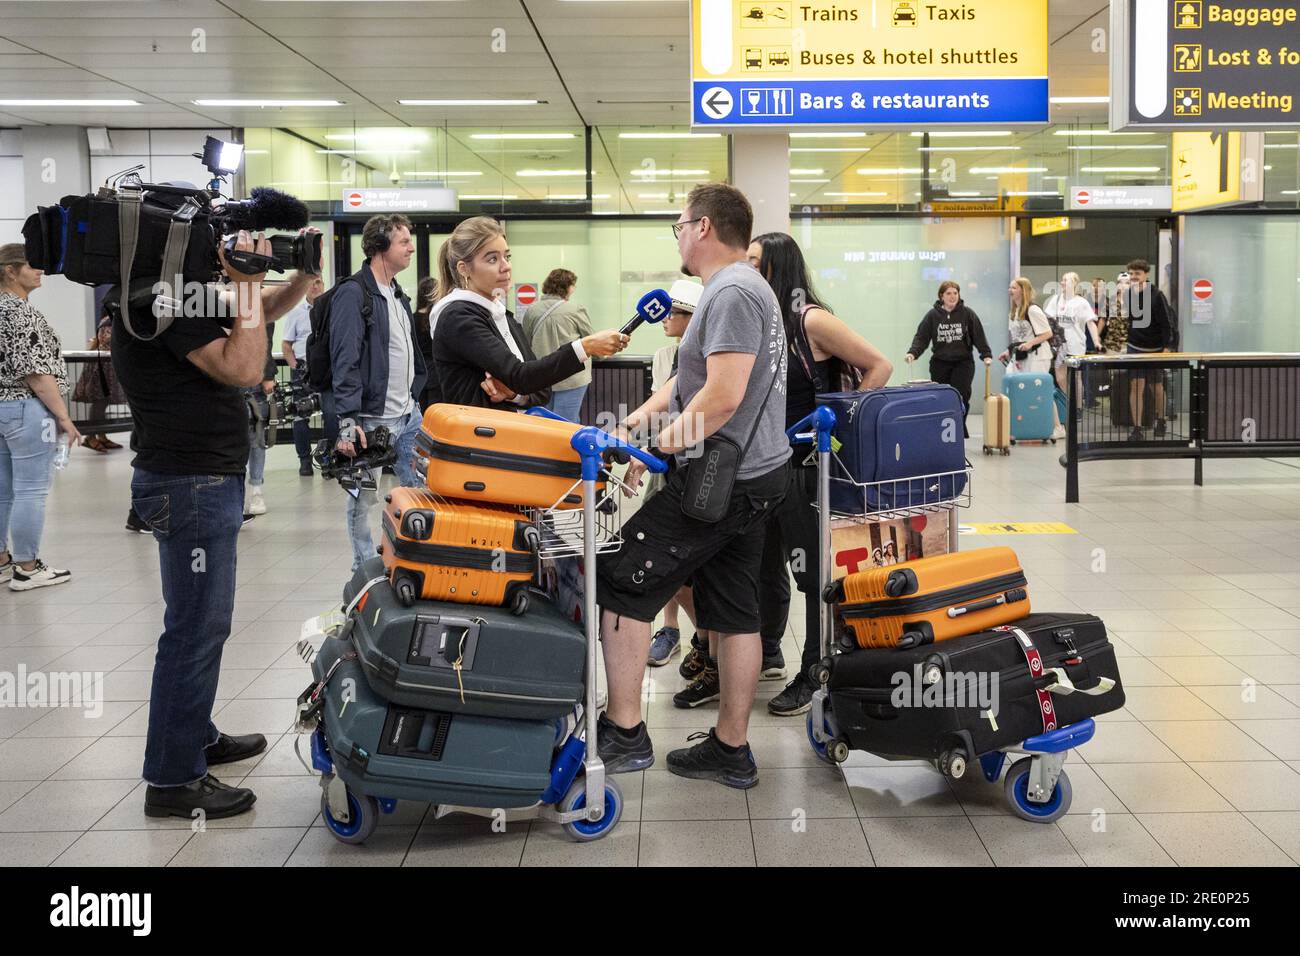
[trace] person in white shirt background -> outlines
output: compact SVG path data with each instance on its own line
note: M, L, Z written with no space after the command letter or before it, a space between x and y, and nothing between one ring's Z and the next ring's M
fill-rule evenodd
M1097 327L1096 314L1086 298L1080 292L1081 280L1076 272L1067 272L1061 276L1060 290L1048 303L1044 311L1049 316L1055 318L1063 333L1065 341L1055 359L1055 375L1059 387L1068 394L1068 370L1065 363L1068 358L1085 355L1088 351L1088 342L1100 351L1100 337Z

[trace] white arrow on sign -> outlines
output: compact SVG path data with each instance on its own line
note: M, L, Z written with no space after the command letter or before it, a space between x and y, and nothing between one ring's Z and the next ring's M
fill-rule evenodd
M726 89L719 87L714 87L706 90L701 99L701 105L708 116L715 119L721 119L727 117L732 110L734 104L731 95Z

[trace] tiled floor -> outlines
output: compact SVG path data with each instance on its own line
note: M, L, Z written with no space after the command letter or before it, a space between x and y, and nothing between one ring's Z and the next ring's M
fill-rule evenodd
M984 458L974 441L974 504L961 521L1060 521L1080 532L1061 536L962 538L961 547L1013 543L1030 575L1035 609L1093 611L1106 619L1121 658L1129 705L1099 721L1097 736L1066 763L1074 788L1073 811L1056 825L1035 825L1011 816L998 787L973 778L951 783L925 764L895 764L856 753L842 772L818 764L805 742L803 721L771 717L763 706L780 682L762 684L751 739L761 771L760 786L746 793L671 776L663 768L664 753L712 723L713 708L678 712L669 697L682 685L672 666L658 671L645 711L660 760L649 772L619 777L626 803L622 822L606 840L575 845L553 824L520 822L497 834L485 820L456 814L435 822L425 806L402 803L366 847L338 845L319 822L319 789L294 754L293 700L309 676L293 649L302 619L331 607L349 567L342 494L335 485L297 477L289 448L270 452L267 499L272 510L242 531L235 631L226 647L216 720L227 732L263 732L272 740L267 753L219 775L256 788L256 811L192 833L188 820L145 818L140 778L153 650L162 617L155 543L123 532L129 474L127 451L106 458L79 451L50 498L44 557L75 572L71 585L27 594L0 591L0 670L102 670L105 702L97 720L76 711L0 707L0 862L11 865L548 865L574 863L625 865L1293 865L1300 860L1300 471L1294 461L1210 461L1204 489L1193 487L1190 463L1085 463L1081 505L1063 505L1064 476L1052 447L1019 446L1009 458ZM798 633L786 637L787 660L796 659Z

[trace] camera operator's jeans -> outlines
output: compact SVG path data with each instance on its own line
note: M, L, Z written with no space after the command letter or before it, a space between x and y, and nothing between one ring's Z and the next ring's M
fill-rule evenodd
M414 469L415 440L419 433L423 415L416 404L405 418L364 418L359 421L363 430L367 433L380 426L387 426L396 438L397 458L394 467L400 484L411 487L423 487L423 482ZM346 512L354 559L351 567L354 572L364 561L377 554L370 530L370 513L379 501L375 490L360 490L357 497L348 492ZM377 481L380 476L372 472Z
M37 559L43 530L47 496L52 483L52 466L57 443L54 439L53 417L41 401L34 397L23 400L0 402L0 550L8 549L14 562L29 562ZM47 432L53 437L46 441ZM12 546L8 543L12 532Z
M580 412L588 386L583 385L576 388L553 391L551 400L546 407L557 414L572 422L578 422Z
M143 776L148 783L162 787L182 786L204 777L208 770L203 749L218 740L218 732L211 719L224 643L230 635L236 585L236 544L242 521L245 482L241 475L166 475L136 469L132 482L132 507L158 541L165 615L154 664Z
M332 392L326 391L320 393L324 436L332 446L338 439L338 427ZM296 452L300 461L309 461L313 448L310 436L310 422L306 419L295 419L293 425L293 434ZM291 382L294 386L305 389L305 374L301 365L291 371Z
M250 449L248 465L248 484L261 486L264 482L264 472L267 448L267 420L269 416L269 400L260 385L247 390L249 400L257 405L260 421L250 413Z

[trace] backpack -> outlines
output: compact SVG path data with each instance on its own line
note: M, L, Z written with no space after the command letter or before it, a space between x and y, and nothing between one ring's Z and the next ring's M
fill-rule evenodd
M330 326L332 299L345 282L357 281L362 290L361 312L364 325L368 331L373 319L373 306L367 289L353 275L341 281L318 297L312 304L309 315L310 329L306 344L306 380L309 388L317 392L329 391L332 387L332 372Z
M1065 336L1063 327L1060 323L1057 316L1049 313L1044 309L1044 313L1047 318L1052 335L1049 343L1053 356L1057 355L1064 346L1065 342ZM1057 312L1064 303L1059 294L1055 298Z

